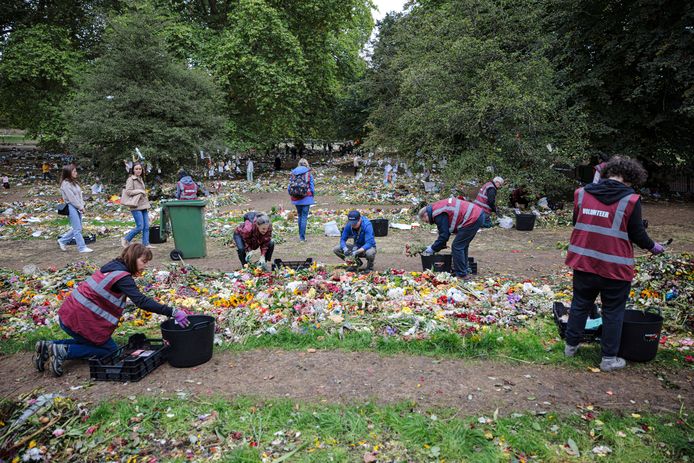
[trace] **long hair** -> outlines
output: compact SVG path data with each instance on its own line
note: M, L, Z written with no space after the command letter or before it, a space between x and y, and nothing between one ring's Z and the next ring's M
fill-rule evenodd
M135 167L139 165L142 169L142 172L141 177L143 180L144 182L146 170L142 162L138 161L135 161L137 162L134 162L130 170L130 175L135 175L134 172Z
M60 182L61 183L66 180L74 184L80 184L77 180L72 177L72 172L76 169L76 165L72 163L64 166L63 167L61 175Z
M133 243L126 247L122 252L118 260L124 263L128 269L128 270L131 275L138 275L137 259L144 256L146 262L152 261L152 251L142 244L140 243Z

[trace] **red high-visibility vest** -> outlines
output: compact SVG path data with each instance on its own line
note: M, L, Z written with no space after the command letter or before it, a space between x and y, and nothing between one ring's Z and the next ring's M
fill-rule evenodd
M631 194L624 197L619 201L609 205L604 204L582 188L575 191L575 204L574 209L577 214L577 220L572 233L566 259L566 264L573 269L596 274L607 278L631 282L635 274L634 263L633 246L629 238L627 230L629 219L639 198L638 194Z
M193 200L197 199L197 193L198 189L197 184L193 183L182 183L180 180L178 183L181 192L179 200Z
M602 171L607 164L607 162L603 162L595 166L594 167L595 171L601 174L602 172Z
M487 191L491 188L496 188L495 184L491 181L486 183L485 183L479 191L475 200L474 199L474 204L482 208L487 214L491 214L492 211L490 207L488 202Z
M71 330L97 345L105 344L117 327L125 305L126 297L121 293L115 291L111 288L115 283L129 274L125 271L116 271L104 273L99 270L86 280L80 283L64 301L58 312L61 322Z
M483 211L481 208L470 202L451 197L450 198L438 201L432 204L432 218L444 213L448 215L449 221L449 232L456 233L459 229L467 227L473 224L479 218Z

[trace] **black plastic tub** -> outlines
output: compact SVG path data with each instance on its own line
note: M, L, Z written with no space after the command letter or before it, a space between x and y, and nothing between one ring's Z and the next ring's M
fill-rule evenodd
M534 229L534 225L536 220L536 215L531 213L529 214L516 214L516 229L523 231L531 231Z
M160 226L152 226L154 227L150 227L149 238L150 243L153 244L158 244L165 243L166 241L166 237L161 235Z
M176 324L174 319L170 319L160 324L163 339L169 343L169 348L167 356L170 365L174 367L183 368L191 367L199 365L208 361L212 358L215 325L215 321L214 317L203 315L192 315L188 317L190 323L188 327L184 328Z
M90 234L88 235L83 235L83 238L85 242L85 244L90 244L96 242L96 235L94 234ZM69 245L76 245L76 241L74 237L66 244Z
M646 362L654 359L657 353L663 321L663 316L659 313L642 311L629 309L625 311L620 348L618 355L627 360L639 362Z
M565 306L562 302L555 301L553 307L553 317L561 338L565 339L568 322L562 321L562 317L569 313L569 307ZM585 329L579 343L588 343L599 342L602 332L602 325L595 329ZM597 308L594 306L593 311L589 318L595 318L599 316L597 313Z
M451 272L452 264L452 255L449 254L445 255L441 255L436 254L428 256L421 255L421 259L423 270L431 270L435 272Z
M374 236L379 237L383 237L388 235L389 219L372 219L371 222L374 232Z

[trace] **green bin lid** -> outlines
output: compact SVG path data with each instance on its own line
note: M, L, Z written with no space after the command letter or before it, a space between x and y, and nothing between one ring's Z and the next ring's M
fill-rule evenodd
M169 201L161 201L161 207L203 207L207 205L207 200L171 200Z

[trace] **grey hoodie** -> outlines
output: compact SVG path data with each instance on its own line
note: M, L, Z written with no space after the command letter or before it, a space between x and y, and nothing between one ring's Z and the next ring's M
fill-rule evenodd
M80 210L84 209L85 204L83 199L81 187L76 183L71 182L67 180L63 180L60 187L60 191L64 202L73 205L76 209Z

